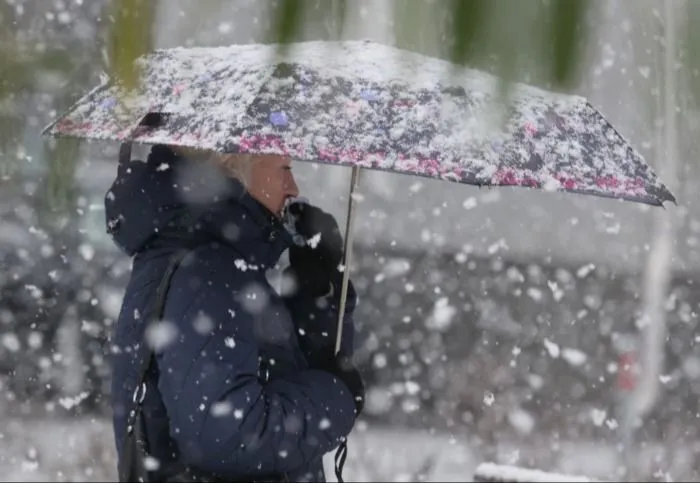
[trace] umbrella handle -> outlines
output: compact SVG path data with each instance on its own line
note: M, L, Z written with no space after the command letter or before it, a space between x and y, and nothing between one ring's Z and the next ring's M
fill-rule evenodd
M346 226L343 253L343 273L340 300L335 350L336 356L340 351L342 339L344 314L347 301L347 295L349 283L350 264L352 252L352 238L353 232L352 228L354 219L355 209L355 190L359 184L360 166L353 166L352 170L349 195L346 218Z

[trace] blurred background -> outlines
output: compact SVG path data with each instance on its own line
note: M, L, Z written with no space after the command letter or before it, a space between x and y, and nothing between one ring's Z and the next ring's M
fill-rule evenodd
M363 172L356 223L354 281L362 300L355 316L361 335L357 357L369 388L367 409L351 438L347 479L368 481L467 480L478 462L486 460L610 479L693 480L700 478L698 304L700 300L700 220L693 208L700 206L698 148L698 60L692 22L700 5L692 0L472 0L316 0L294 1L232 0L0 0L0 435L0 481L110 481L116 474L108 401L110 336L130 269L130 260L118 252L105 232L103 198L116 172L117 145L43 138L40 130L99 81L102 74L121 75L132 58L153 48L314 39L370 39L458 62L515 80L586 96L634 144L678 198L678 205L660 209L592 197L509 188L485 189L385 173ZM343 168L297 163L294 169L304 194L344 221L350 172Z

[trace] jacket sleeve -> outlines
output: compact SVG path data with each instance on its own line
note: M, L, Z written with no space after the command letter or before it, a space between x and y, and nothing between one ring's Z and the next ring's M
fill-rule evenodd
M189 308L183 307L188 297L178 296L175 275L164 319L175 321L176 337L158 356L159 387L170 421L171 434L177 443L182 459L205 470L237 475L255 476L289 472L315 461L338 445L351 430L355 419L353 398L346 386L332 375L324 371L308 370L263 383L258 378L258 345L254 336L255 319L224 283L202 283ZM190 292L194 283L186 274L179 278L181 289Z
M324 297L316 298L311 297L300 291L285 298L285 303L292 316L297 332L299 343L311 367L318 367L327 357L332 356L335 348L337 332L341 290L342 286L339 282L333 282L330 293ZM343 332L341 341L340 354L351 357L354 351L354 345L356 332L353 315L357 302L357 296L351 281L348 286L348 292L343 322Z

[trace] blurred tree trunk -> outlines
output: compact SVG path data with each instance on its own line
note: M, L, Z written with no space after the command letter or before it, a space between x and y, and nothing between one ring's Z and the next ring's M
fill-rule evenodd
M63 369L58 372L58 376L60 392L62 396L75 397L79 396L86 388L86 361L84 360L82 348L82 337L80 323L75 306L69 306L60 322L60 326L57 332L56 348L61 357L60 363Z
M75 182L76 169L80 156L80 141L73 139L40 139L36 131L51 111L60 112L69 106L95 82L100 69L103 45L99 42L85 43L80 37L86 28L101 38L101 19L106 1L96 1L86 5L57 6L53 2L0 5L0 66L2 74L0 81L0 131L0 184L3 195L17 200L34 213L36 226L46 235L45 249L38 253L25 283L40 285L44 293L37 314L42 318L35 328L42 333L47 352L59 355L51 385L62 395L75 396L86 389L86 361L85 346L76 307L83 302L75 296L87 282L73 273L80 273L78 248L82 241L80 215L77 211L78 189ZM69 29L59 22L52 22L60 9L74 25L82 28ZM14 330L23 334L27 320L20 318ZM61 274L59 282L46 273ZM29 188L32 197L25 193Z
M663 369L663 357L666 338L666 311L665 302L670 285L674 252L675 214L673 210L654 210L651 250L648 257L644 278L644 290L642 302L642 315L639 323L644 339L642 354L644 358L642 365L642 376L636 396L636 411L640 417L646 415L656 402L659 392L659 377ZM678 155L677 90L679 86L676 73L677 51L677 20L676 5L672 2L662 0L664 45L663 52L663 79L662 88L663 121L660 125L662 130L663 142L658 146L657 155L659 176L664 180L671 191L676 191L677 183Z
M152 49L153 41L153 26L158 2L151 0L113 0L111 13L114 23L110 32L108 43L108 72L110 77L119 79L126 91L138 88L140 80L139 75L134 66L134 60L148 52Z
M659 397L661 376L664 368L664 355L666 348L667 330L666 325L667 315L666 302L672 278L676 222L675 211L672 207L669 211L660 209L653 212L650 248L644 274L640 318L637 322L642 340L640 346L640 378L629 402L625 432L628 445L628 471L634 471L635 464L634 435L642 421L653 409ZM679 87L676 64L678 60L677 37L679 27L677 2L662 0L656 3L663 16L658 22L663 43L659 48L662 67L659 71L659 95L657 99L658 118L664 121L655 123L656 133L655 153L657 173L673 193L678 189L678 152L677 91Z

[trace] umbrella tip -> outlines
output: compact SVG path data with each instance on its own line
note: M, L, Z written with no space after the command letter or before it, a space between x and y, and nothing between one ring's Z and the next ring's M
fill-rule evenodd
M668 202L672 203L673 205L677 207L679 205L675 196L669 192L668 192L666 197L660 200L661 207L662 206L665 210L666 206L665 203Z

